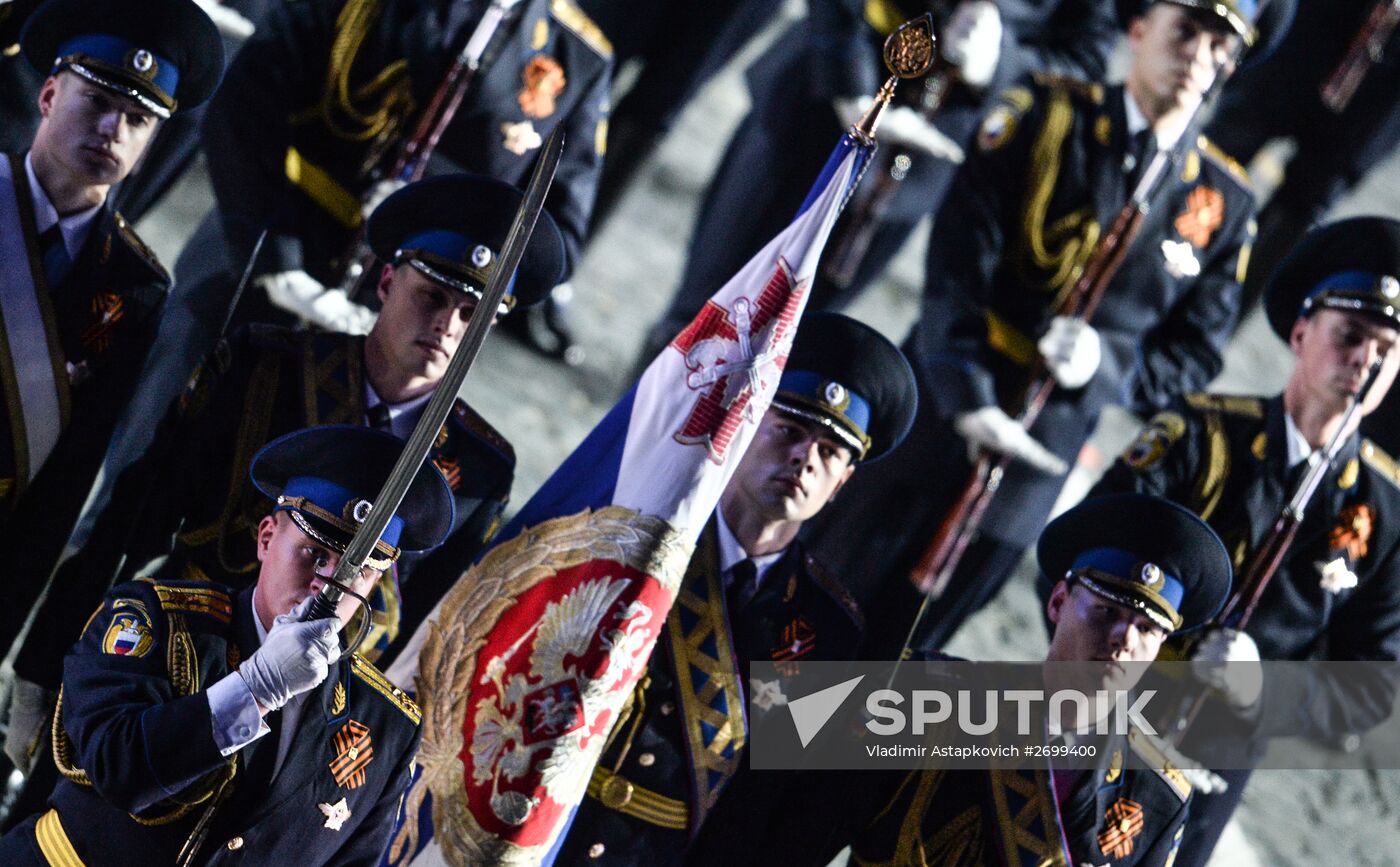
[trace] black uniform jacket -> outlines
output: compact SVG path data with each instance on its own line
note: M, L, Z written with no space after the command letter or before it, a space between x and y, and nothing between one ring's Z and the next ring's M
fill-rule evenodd
M621 716L562 846L558 864L681 864L693 839L710 835L740 846L752 841L731 838L728 825L713 827L706 819L733 786L753 816L775 807L773 792L766 783L743 782L749 776L778 780L767 773L749 771L744 746L754 710L749 702L749 662L852 659L863 627L860 614L837 580L794 544L764 575L758 591L736 618L727 615L719 573L715 524L704 532L666 627L628 710ZM616 792L630 783L631 797L619 807Z
M1040 75L1032 84L1007 89L984 121L976 144L935 221L922 314L912 338L912 357L932 406L944 417L1000 402L1014 415L1021 409L1037 338L1132 191L1125 165L1129 145L1123 89ZM1071 465L1105 405L1120 403L1146 415L1184 392L1203 387L1221 368L1221 351L1236 318L1245 247L1252 236L1253 196L1240 169L1200 139L1162 190L1090 322L1102 337L1102 363L1092 380L1080 390L1057 389L1031 433ZM984 524L1005 541L1033 540L1063 481L1013 464L1004 485L1014 485L1018 496L994 499Z
M475 17L454 35L442 21L461 4L392 0L381 7L365 0L306 0L279 5L233 60L209 108L203 129L211 177L234 261L245 261L264 225L271 230L258 267L265 272L302 269L324 282L340 276L335 269L360 226L360 199L374 182L361 169L366 160L392 169L395 147L379 162L370 154L377 140L407 137L473 28ZM544 138L557 126L565 128L566 144L546 206L563 233L571 267L587 227L601 165L612 49L599 29L569 0L521 0L499 30L436 152L458 168L524 186Z
M1400 466L1376 445L1353 434L1304 513L1306 518L1246 627L1264 660L1394 661L1400 658ZM1257 545L1268 534L1291 494L1283 400L1200 394L1156 416L1090 494L1136 490L1172 499L1199 513L1219 534L1235 556L1237 582ZM1266 734L1279 724L1293 733L1329 737L1366 729L1389 717L1397 687L1385 677L1331 677L1323 666L1313 672L1324 692L1303 703L1288 689L1272 689L1268 676L1258 712L1258 733ZM1340 558L1356 577L1355 587L1324 586L1322 567Z
M114 428L135 387L144 359L152 344L170 283L168 274L127 223L109 204L96 217L83 246L60 287L46 287L32 215L21 215L31 260L4 265L31 269L48 335L47 345L7 346L0 355L0 388L7 408L0 415L0 538L9 550L25 553L15 558L0 594L0 607L6 618L0 647L6 647L19 631L59 557L98 472ZM13 360L19 353L39 353L51 358L63 426L54 448L33 479L29 480L20 394L15 384ZM11 176L20 180L16 199L31 207L23 157L0 157L11 160ZM70 631L58 654L76 637L81 620ZM101 597L93 596L85 607L90 611Z
M364 338L334 333L306 333L255 325L220 345L192 380L191 388L172 409L148 454L122 477L84 549L64 563L16 662L21 677L56 689L61 650L81 630L83 610L98 601L109 586L124 554L127 574L169 554L158 572L162 578L200 578L243 587L257 577L256 527L272 506L250 483L247 467L259 448L281 435L317 424L365 424ZM382 649L400 634L408 635L474 558L496 529L510 492L515 460L510 443L459 399L436 441L431 457L453 488L456 509L454 529L443 545L423 558L405 554L376 589L376 632L362 649Z
M39 857L39 849L73 852L81 863L115 867L172 864L212 800L216 805L194 864L377 864L394 819L419 740L419 711L370 664L355 656L339 664L323 684L307 693L284 762L270 782L254 783L261 750L278 750L278 725L272 713L266 720L274 730L225 759L216 745L206 690L258 648L249 590L235 596L230 589L205 582L157 583L143 580L116 586L89 623L80 642L66 658L60 735L54 752L65 777L51 797L52 813L25 822L0 844L7 864L75 863Z

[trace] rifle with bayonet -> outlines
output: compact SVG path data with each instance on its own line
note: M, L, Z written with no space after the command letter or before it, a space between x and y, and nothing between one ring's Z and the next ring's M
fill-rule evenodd
M410 134L400 141L398 151L389 171L385 174L380 167L397 130L397 124L387 129L362 163L360 180L365 185L367 198L377 193L381 181L387 180L402 185L421 179L438 144L455 117L485 61L485 57L504 21L520 0L493 0L454 59ZM351 300L359 297L364 287L360 285L366 276L373 277L374 254L368 250L363 224L342 260L347 265L342 284Z
M1156 150L1127 201L1100 240L1079 275L1051 314L1089 322L1168 180L1173 177L1189 149L1193 147L1204 108L1214 102L1224 84L1226 70L1232 69L1247 48L1241 41L1230 58L1217 66L1216 72L1186 128L1172 148ZM982 520L1013 458L982 449L960 495L910 573L910 580L923 592L923 599L906 639L901 657L906 656L931 605L943 595L967 548L980 529ZM1023 403L1015 417L1023 429L1030 430L1054 391L1056 383L1042 359L1038 357L1032 367Z
M1233 591L1219 613L1197 634L1203 636L1218 628L1242 631L1248 624L1264 593L1283 562L1302 524L1309 506L1323 480L1333 467L1342 448L1357 426L1362 407L1386 360L1386 354L1382 354L1370 366L1361 387L1350 399L1340 423L1323 449L1314 453L1304 474L1300 479L1268 532L1255 547ZM1167 737L1175 745L1179 745L1206 702L1207 693L1194 691L1180 702L1181 709L1172 721ZM1183 659L1189 659L1196 642L1192 640L1183 649Z

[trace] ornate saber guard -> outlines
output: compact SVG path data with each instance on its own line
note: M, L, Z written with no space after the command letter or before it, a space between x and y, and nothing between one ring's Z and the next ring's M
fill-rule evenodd
M556 127L544 146L525 192L525 198L515 216L498 262L467 324L463 339L388 478L376 498L368 516L358 527L331 579L322 589L303 618L308 620L332 617L345 589L358 573L398 507L429 452L436 436L450 411L468 371L478 355L541 212L562 152L564 137L562 127Z

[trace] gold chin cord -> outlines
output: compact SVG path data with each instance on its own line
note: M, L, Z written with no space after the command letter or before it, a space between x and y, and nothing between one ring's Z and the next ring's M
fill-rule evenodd
M891 75L878 91L871 105L850 132L865 145L873 144L876 130L883 112L893 98L898 80L916 78L924 75L933 63L935 39L931 14L926 13L901 25L886 38L884 46L884 61Z

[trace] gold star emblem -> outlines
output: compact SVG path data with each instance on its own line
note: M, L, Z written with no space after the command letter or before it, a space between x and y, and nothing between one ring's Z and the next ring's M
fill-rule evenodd
M351 817L346 798L342 797L336 804L322 803L317 806L326 818L323 827L335 831L340 831L345 821Z

